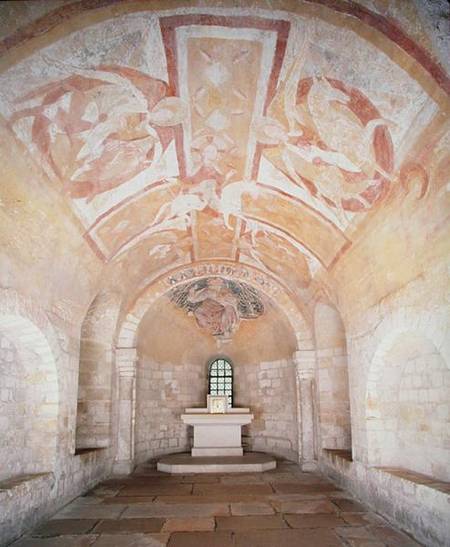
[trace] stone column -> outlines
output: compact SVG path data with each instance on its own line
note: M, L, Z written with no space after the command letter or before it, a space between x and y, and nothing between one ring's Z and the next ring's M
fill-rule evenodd
M299 448L299 463L303 471L313 471L317 469L317 460L315 448L315 440L316 433L314 411L315 406L314 402L315 394L315 350L301 350L294 353L293 358L296 368L296 382L298 402L298 426Z
M118 379L118 428L117 433L118 437L116 458L114 463L113 470L114 474L130 474L134 468L134 446L136 391L136 359L137 357L136 348L118 348L116 351L116 359Z

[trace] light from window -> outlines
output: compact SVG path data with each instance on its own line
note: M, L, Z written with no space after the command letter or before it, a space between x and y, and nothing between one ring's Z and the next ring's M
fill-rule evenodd
M232 407L233 401L233 370L230 362L222 358L214 360L210 365L209 370L209 395L228 395L229 406Z

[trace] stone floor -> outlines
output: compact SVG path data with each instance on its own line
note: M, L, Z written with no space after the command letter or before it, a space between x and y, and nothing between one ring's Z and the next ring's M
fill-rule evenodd
M279 462L276 470L259 473L231 474L167 475L144 465L130 477L106 480L84 496L78 498L58 512L53 518L13 544L16 547L83 547L91 545L98 547L162 547L339 547L411 547L420 545L405 534L391 527L386 521L357 502L348 494L318 475L300 472L296 465L288 462Z

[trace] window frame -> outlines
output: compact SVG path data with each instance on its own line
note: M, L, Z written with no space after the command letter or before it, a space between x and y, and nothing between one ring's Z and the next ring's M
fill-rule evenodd
M234 374L233 365L232 361L228 358L223 356L218 356L209 361L208 366L208 395L228 395L229 407L233 407L234 395ZM217 374L213 374L213 368L215 364L219 364L220 360L225 363L225 368L229 373L221 375ZM216 382L212 382L212 380L222 378L223 378L223 391L219 393L219 388L220 382ZM224 393L227 387L227 386L231 386L231 393ZM211 393L212 385L214 383L215 385L215 394ZM229 369L227 369L226 365L228 365Z

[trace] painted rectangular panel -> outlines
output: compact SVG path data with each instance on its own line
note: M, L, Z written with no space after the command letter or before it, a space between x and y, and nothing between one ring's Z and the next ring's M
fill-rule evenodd
M114 254L132 238L150 227L158 229L157 225L172 219L174 215L174 210L182 199L181 183L167 183L133 200L108 216L105 220L97 225L91 232L91 236L101 243L110 255Z

